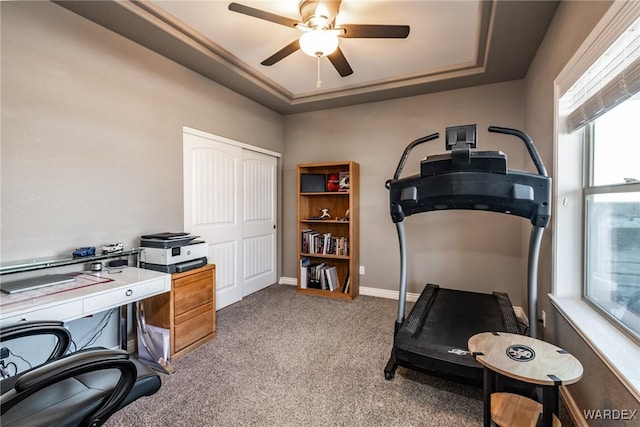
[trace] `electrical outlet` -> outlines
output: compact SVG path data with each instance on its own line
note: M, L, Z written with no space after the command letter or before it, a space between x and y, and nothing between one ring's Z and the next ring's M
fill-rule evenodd
M9 349L6 347L2 347L0 350L0 359L5 359L9 357L10 353Z
M543 309L541 313L542 324L543 328L546 328L546 313Z
M361 275L365 275L365 266L360 266L359 269L359 274Z

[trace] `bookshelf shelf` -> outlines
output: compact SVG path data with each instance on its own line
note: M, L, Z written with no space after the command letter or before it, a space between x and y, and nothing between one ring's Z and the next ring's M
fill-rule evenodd
M298 196L297 200L298 270L298 292L306 294L349 300L355 298L359 292L359 166L355 161L325 163L299 164L297 168L297 184ZM348 191L338 191L339 181L344 182L348 178ZM330 215L329 219L317 219L326 212ZM312 182L313 188L305 187L307 182ZM321 185L324 178L324 191L319 191Z
M349 191L345 191L331 192L326 191L324 192L308 192L300 193L301 196L327 196L327 193L330 193L332 197L337 196L347 196L351 193Z
M300 253L301 257L318 258L338 259L341 260L349 260L349 256L331 254L311 253Z
M316 223L335 224L340 224L349 225L349 221L333 220L317 220L307 219L303 219L299 221L305 223Z

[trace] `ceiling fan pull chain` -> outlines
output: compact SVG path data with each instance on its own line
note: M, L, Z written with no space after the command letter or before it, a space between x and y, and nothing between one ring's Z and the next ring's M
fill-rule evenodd
M320 68L320 55L318 55L317 58L317 77L316 88L321 88Z

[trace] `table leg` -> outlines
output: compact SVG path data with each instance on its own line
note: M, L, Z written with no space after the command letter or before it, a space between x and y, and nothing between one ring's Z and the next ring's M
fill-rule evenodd
M483 374L484 378L483 383L483 401L484 407L483 411L484 419L484 427L491 427L491 394L494 388L495 374L491 370L486 367L483 367Z
M553 423L553 414L558 415L559 408L558 395L558 386L542 386L543 400L542 405L543 403L542 425L545 427L552 427Z
M126 351L127 349L127 343L128 339L127 335L128 323L127 315L128 315L127 305L123 305L119 307L119 318L118 322L119 326L118 331L120 348Z

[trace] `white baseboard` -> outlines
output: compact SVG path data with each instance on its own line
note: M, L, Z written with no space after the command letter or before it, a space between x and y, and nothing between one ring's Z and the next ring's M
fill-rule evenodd
M360 287L360 295L370 296L389 299L398 300L398 290L390 290L366 287ZM513 308L517 318L528 326L528 319L522 307L514 306ZM283 284L297 286L297 279L289 277L280 277L279 284ZM417 293L413 293L407 292L407 302L415 302L421 294Z
M278 284L290 285L297 286L297 278L287 277L280 277Z
M388 299L398 300L399 295L397 290L389 290L381 289L366 287L360 287L360 295L364 295ZM407 302L416 302L420 294L414 293L407 293Z
M359 294L362 295L371 296L389 299L398 299L398 291L379 289L375 288L361 287L359 289ZM278 284L290 285L297 286L297 278L287 277L280 277ZM407 302L415 302L419 296L419 294L411 293L407 293Z

